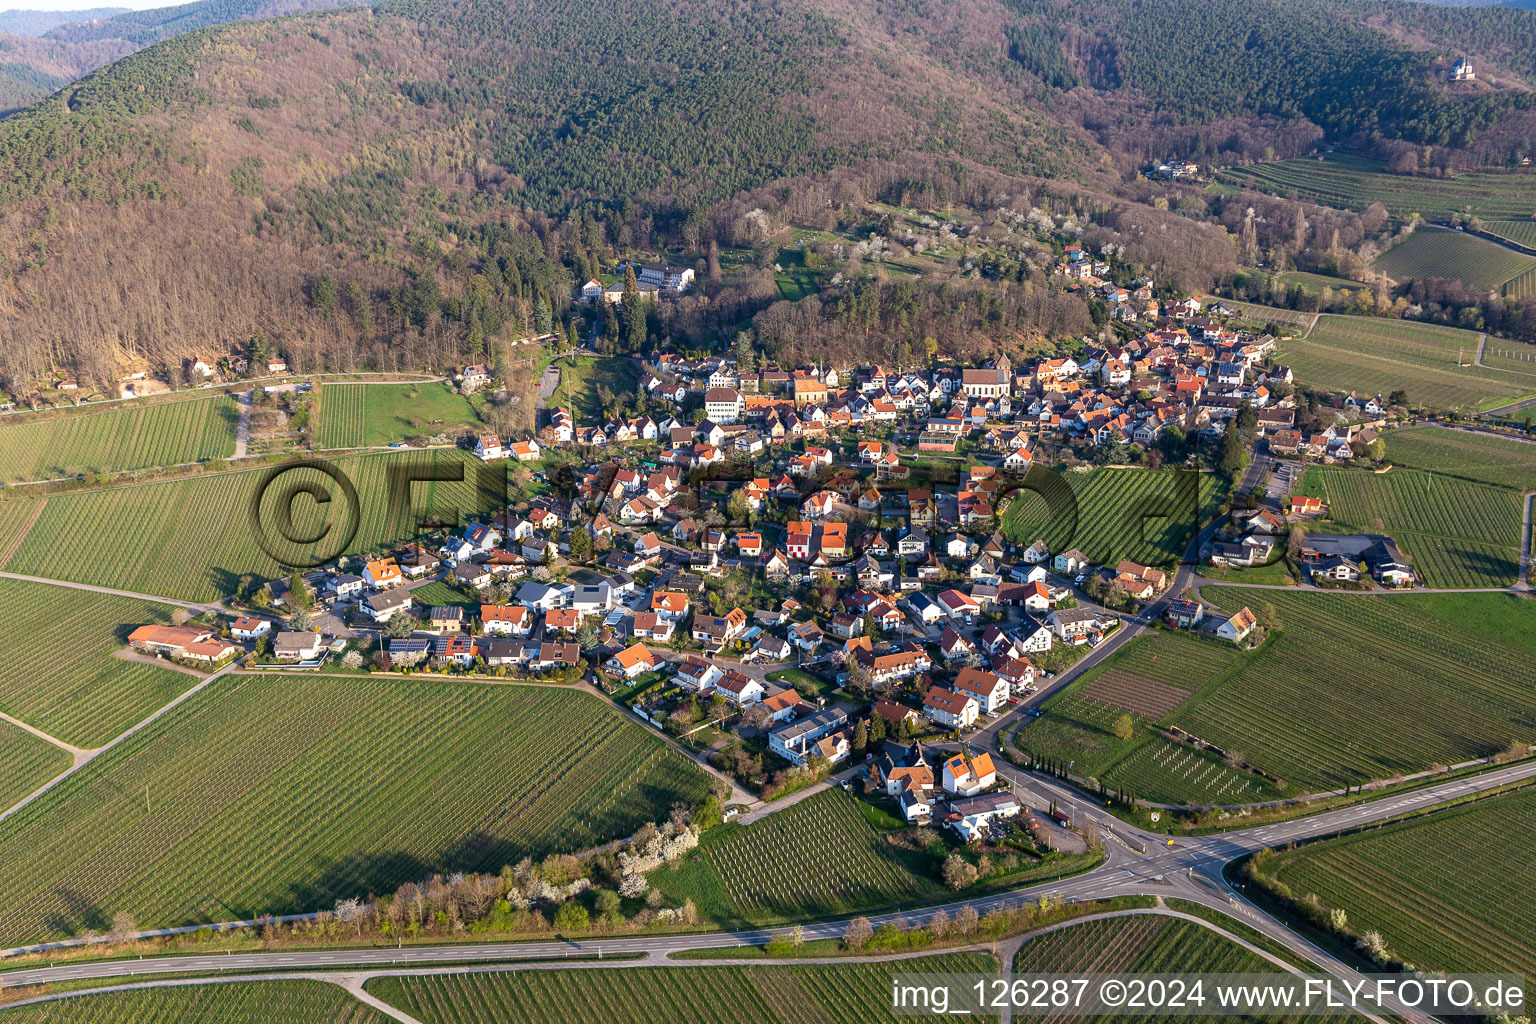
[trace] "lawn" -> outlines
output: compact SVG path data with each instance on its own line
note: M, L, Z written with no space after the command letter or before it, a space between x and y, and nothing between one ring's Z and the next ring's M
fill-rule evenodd
M1380 596L1244 590L1206 586L1204 596L1229 612L1246 605L1259 612L1268 604L1281 626L1262 649L1240 657L1240 669L1198 690L1166 720L1280 776L1297 791L1322 791L1483 757L1505 749L1512 740L1536 741L1530 710L1536 693L1536 604L1503 593Z
M524 857L584 848L629 834L642 823L703 798L708 780L692 763L591 696L559 688L475 685L428 678L228 675L66 780L44 797L0 825L1 944L12 945L104 929L121 910L152 927L329 908L337 897L382 894L436 871L495 871Z
M1047 498L1033 492L1022 492L1003 510L1002 531L1012 542L1028 544L1043 536L1053 552L1078 547L1096 564L1112 564L1125 557L1145 564L1168 566L1180 560L1198 521L1209 515L1223 492L1225 482L1215 474L1199 473L1197 483L1194 474L1176 470L1098 469L1085 474L1063 473L1075 497L1076 506L1058 514Z
M0 1010L0 1024L157 1024L183 1024L197 1020L222 1024L359 1024L389 1024L390 1018L380 1011L363 1004L336 985L314 980L286 980L282 981L217 983L193 986L173 986L72 997L64 1001Z
M163 604L39 583L0 579L0 621L5 623L4 657L0 659L0 710L71 744L88 748L101 745L196 683L194 675L114 657L113 652L126 648L128 633L141 624L169 622L172 608Z
M1442 278L1457 279L1478 290L1494 290L1510 280L1536 268L1536 257L1525 255L1465 232L1423 226L1372 262L1372 268L1401 284L1413 279Z
M1291 366L1298 381L1324 388L1385 396L1398 389L1406 390L1410 404L1435 408L1471 408L1508 401L1536 391L1536 378L1524 378L1504 371L1471 365L1478 343L1478 334L1447 327L1385 319L1324 315L1305 338L1286 340L1277 359Z
M785 687L792 687L803 697L813 699L818 696L831 693L836 687L835 679L814 675L799 668L788 668L770 672L766 677L769 681Z
M1536 788L1527 788L1355 835L1322 841L1276 855L1277 874L1299 898L1315 892L1326 906L1345 909L1353 931L1379 930L1391 952L1427 970L1536 973L1536 902L1529 897L1536 888L1536 858L1530 854L1536 839Z
M676 870L665 868L651 875L652 884L673 896L693 898L701 913L724 927L830 915L902 903L911 904L942 893L928 854L895 848L871 825L852 797L837 789L821 792L748 826L729 824L707 832L698 852Z
M248 512L268 470L218 473L176 480L70 493L49 498L40 516L4 566L8 570L194 601L218 600L236 590L243 573L268 578L286 574L281 564L259 546ZM483 464L459 450L434 450L347 456L331 462L355 483L360 508L355 509L330 480L314 470L295 470L266 492L262 518L273 552L287 560L311 554L333 554L350 516L358 515L358 531L346 550L355 553L383 550L418 535L411 514L467 517L496 505L495 479L505 484L506 463ZM285 486L294 480L318 483L333 500L323 508L302 495L294 504L294 520L304 531L329 523L334 531L315 546L289 544L276 531L274 513ZM389 472L403 468L419 471L463 472L463 480L414 484L409 509L396 516L391 510ZM489 472L485 488L480 485L480 473Z
M478 597L469 593L464 589L443 581L436 581L413 589L412 594L413 600L420 605L428 607L437 606L458 606L474 617L478 617L482 602Z
M840 963L808 965L757 963L739 966L639 967L604 970L546 970L370 979L365 990L427 1024L500 1024L514 1020L537 1024L566 1024L573 1021L602 1021L608 1024L650 1024L659 1020L687 1024L851 1024L889 1020L937 1020L926 1016L895 1016L891 1009L892 964ZM896 965L901 971L996 975L996 961L984 953L953 953L922 957ZM997 1016L976 1016L970 1019L995 1021Z
M72 759L68 752L7 722L0 721L0 810L4 810L70 766Z
M1083 922L1030 939L1020 947L1013 965L1016 975L1035 973L1167 974L1192 972L1238 974L1272 973L1281 970L1278 966L1200 924L1180 919L1148 914ZM1167 1020L1167 1015L1118 1013L1111 1017L1051 1013L1052 1022L1099 1021L1111 1019L1122 1021ZM1294 1017L1243 1015L1242 1020L1294 1020ZM1218 1018L1181 1015L1182 1019L1192 1021Z
M130 470L232 456L239 408L233 398L220 394L212 397L121 406L102 410L80 409L44 418L24 413L0 417L0 483L49 479L82 473Z
M1536 203L1536 174L1519 172L1468 173L1442 179L1390 173L1382 161L1348 154L1330 154L1324 157L1310 157L1222 170L1221 180L1270 193L1348 209L1362 210L1374 202L1381 202L1395 218L1405 219L1414 212L1431 221L1449 220L1452 215L1467 210L1487 220L1527 219Z
M776 261L778 268L774 274L782 297L789 301L797 301L820 291L820 280L818 272L805 266L805 252L799 249L788 248L780 250Z
M1323 497L1328 504L1332 528L1374 533L1377 525L1390 534L1413 564L1424 585L1435 587L1498 587L1511 585L1517 580L1523 525L1523 499L1511 490L1413 469L1396 469L1384 474L1335 467L1310 467L1303 476L1298 493Z
M1015 734L1015 746L1034 757L1056 761L1078 776L1096 778L1110 788L1120 788L1150 801L1192 805L1245 803L1277 798L1282 792L1262 777L1227 767L1220 759L1167 740L1156 725L1170 721L1195 692L1235 672L1243 658L1232 646L1168 632L1137 638L1047 702L1042 717L1026 721ZM1115 720L1130 713L1135 729L1130 739L1122 740L1115 735Z
M550 407L564 407L569 409L578 424L590 424L604 415L598 389L602 387L615 396L631 394L638 388L639 370L634 361L627 357L573 357L559 360L553 364L561 371L560 385L549 402Z
M469 400L446 382L425 383L325 383L320 387L318 438L322 448L379 447L399 442L442 435L454 439L478 431L482 425L479 415Z
M1436 427L1427 427L1395 431L1385 435L1387 458L1398 466L1435 471L1486 483L1515 488L1536 487L1536 445L1515 439Z

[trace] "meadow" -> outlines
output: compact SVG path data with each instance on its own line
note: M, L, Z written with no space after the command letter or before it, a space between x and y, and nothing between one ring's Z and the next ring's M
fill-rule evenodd
M1289 271L1278 275L1280 281L1293 288L1299 287L1310 294L1320 294L1325 288L1330 289L1336 294L1367 289L1366 285L1356 281L1329 275L1295 271Z
M249 509L268 469L212 474L186 479L76 492L52 497L4 566L7 570L193 601L214 601L236 591L243 573L268 578L285 575L284 566L262 549L250 522ZM296 471L265 492L262 519L272 551L286 560L335 553L336 541L351 515L358 515L358 530L346 550L354 554L384 550L418 535L415 516L464 517L494 507L493 495L479 490L478 481L483 463L456 449L346 456L331 462L354 480L360 508L354 509L329 480L313 469ZM272 516L286 485L296 479L321 485L334 499L323 507L302 496L294 504L295 522L304 530L330 523L335 531L314 545L294 545L280 539ZM463 472L463 480L414 484L408 509L391 510L389 473L399 467L421 471ZM505 464L491 464L490 472L501 475L504 488Z
M362 1003L336 985L314 980L286 980L282 981L214 983L194 986L170 986L72 997L66 1000L0 1010L0 1024L166 1024L185 1024L194 1020L225 1024L327 1024L390 1024L387 1015Z
M805 965L764 963L740 966L639 967L604 970L542 970L377 978L366 983L366 991L427 1024L499 1024L514 1020L537 1024L567 1024L572 1021L603 1021L612 1024L648 1024L659 1021L753 1024L864 1024L871 1021L940 1019L922 1016L895 1016L891 1009L891 965L847 963ZM901 963L901 971L995 975L997 962L983 953L951 953L922 957ZM976 1016L970 1019L996 1021L996 1016Z
M1276 965L1200 924L1176 918L1148 914L1084 922L1030 939L1021 946L1013 961L1016 974L1035 973L1269 973L1281 970ZM1052 1022L1099 1021L1112 1018L1052 1012ZM1118 1013L1111 1019L1122 1021L1167 1020L1167 1015ZM1294 1017L1243 1015L1242 1020L1294 1020ZM1181 1021L1232 1019L1181 1014ZM1345 1018L1318 1016L1318 1020Z
M1277 876L1300 898L1315 892L1327 906L1345 909L1354 931L1379 930L1391 952L1427 970L1536 973L1536 902L1528 898L1536 888L1536 858L1530 855L1536 836L1536 788L1529 787L1358 834L1321 841L1275 855Z
M1536 487L1536 445L1516 439L1437 427L1427 427L1395 431L1384 435L1387 458L1397 466L1432 471L1505 487L1520 488Z
M1414 469L1397 469L1381 474L1343 468L1309 467L1296 492L1324 498L1329 506L1330 530L1348 529L1374 533L1376 524L1394 538L1426 586L1445 588L1499 587L1513 585L1518 577L1523 524L1523 499L1511 490Z
M1386 396L1393 390L1404 389L1411 405L1449 409L1478 407L1508 401L1536 391L1536 379L1519 377L1499 370L1471 365L1478 343L1477 333L1440 326L1385 319L1323 315L1306 337L1286 340L1277 359L1291 367L1298 381L1328 389Z
M1086 473L1063 473L1076 499L1076 514L1054 515L1046 498L1034 492L1021 492L1009 501L1002 514L1002 531L1012 542L1028 544L1043 537L1054 553L1075 546L1097 564L1111 564L1124 557L1144 564L1167 566L1179 561L1198 522L1210 514L1223 493L1224 481L1215 474L1200 472L1196 488L1181 481L1181 470L1099 469Z
M633 361L626 357L572 357L558 360L554 364L561 372L560 384L548 404L551 408L562 407L569 409L578 424L588 424L596 421L604 414L598 388L602 387L616 396L631 394L636 390L639 380L639 369Z
M1508 281L1536 268L1536 257L1519 253L1474 235L1447 229L1421 227L1373 261L1372 267L1400 284L1414 279L1443 278L1457 279L1479 290L1495 290Z
M115 657L113 653L126 647L129 631L150 622L168 623L173 609L168 605L40 583L0 579L0 622L6 623L5 656L0 662L0 710L75 746L90 748L101 745L199 681L194 675Z
M1503 593L1377 596L1246 590L1206 586L1203 595L1229 613L1245 606L1268 611L1280 624L1264 647L1241 658L1241 669L1201 688L1166 720L1276 774L1300 792L1322 791L1483 757L1504 750L1513 740L1536 741L1536 725L1529 712L1536 694L1536 605Z
M41 480L93 472L129 470L229 457L234 451L238 407L233 397L221 396L128 405L102 410L81 409L41 418L27 413L0 417L0 483Z
M920 900L942 892L927 854L896 849L866 818L854 798L836 789L815 795L747 826L727 824L704 834L700 855L679 871L665 869L652 875L652 884L676 896L693 898L701 913L721 926L827 915Z
M1043 715L1022 725L1013 737L1016 747L1030 756L1072 765L1071 771L1151 801L1184 805L1239 804L1277 798L1282 792L1258 775L1229 768L1219 759L1165 739L1157 727L1198 690L1229 673L1243 658L1232 646L1179 634L1157 633L1135 639L1046 703ZM1127 741L1115 736L1115 721L1128 712L1132 716L1135 732Z
M1261 191L1347 209L1363 210L1374 202L1381 202L1394 217L1404 219L1416 212L1429 221L1442 221L1467 210L1487 220L1525 219L1536 205L1536 173L1468 173L1449 178L1423 177L1390 173L1382 161L1348 154L1327 154L1324 158L1312 157L1228 169L1220 173L1222 181Z
M70 766L72 759L68 752L43 740L8 722L0 721L0 810L4 810Z
M321 448L331 449L384 446L413 439L444 435L452 439L477 431L483 424L471 401L446 382L416 383L349 383L324 383L320 388L318 438Z
M107 928L116 912L129 912L143 928L328 908L339 897L386 893L436 871L495 871L520 859L599 845L705 796L707 777L693 763L589 695L555 687L483 686L422 677L407 679L231 674L80 770L0 826L1 945L19 944Z

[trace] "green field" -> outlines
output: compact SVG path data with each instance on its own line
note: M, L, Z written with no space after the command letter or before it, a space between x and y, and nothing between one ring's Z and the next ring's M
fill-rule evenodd
M1263 305L1223 298L1223 303L1235 310L1244 317L1262 324L1271 321L1279 325L1286 325L1304 329L1311 323L1314 314L1307 312Z
M43 512L4 567L11 572L58 578L192 601L215 601L234 592L243 573L269 578L285 574L281 565L259 547L250 523L249 507L268 470L219 473L186 479L72 493L49 498ZM411 513L467 516L491 506L476 484L481 464L466 453L449 449L349 456L332 462L354 481L359 501L359 527L349 552L379 551L418 535L410 514L391 515L388 479L389 467L463 469L463 481L414 484L411 493ZM282 542L271 518L286 485L296 478L321 484L335 499L322 508L303 495L294 504L295 522L305 531L322 524L321 512L330 516L337 535L354 510L330 480L312 469L285 474L266 494L262 517L278 555L289 558L314 549ZM325 554L335 550L333 537L319 542Z
M1485 365L1521 374L1532 386L1536 386L1536 344L1524 343L1502 338L1490 337L1485 344L1481 360ZM1536 270L1527 276L1536 290Z
M1536 269L1532 269L1510 280L1503 286L1502 291L1505 298L1513 300L1528 298L1536 294Z
M0 721L0 810L4 810L70 766L72 759L68 752L43 740L8 722Z
M575 1021L602 1021L608 1024L650 1024L661 1021L695 1024L860 1024L871 1021L940 1019L926 1016L896 1016L891 1012L891 964L816 964L812 965L770 964L721 967L644 967L603 970L536 970L373 979L365 990L428 1024L501 1024L518 1020L534 1024L568 1024ZM900 963L899 970L995 975L997 962L983 953L957 953L924 957ZM967 1019L996 1021L996 1016L974 1016Z
M1482 757L1503 750L1513 739L1536 740L1530 709L1536 693L1536 605L1507 594L1365 596L1205 587L1204 596L1228 611L1271 604L1281 623L1278 636L1256 652L1242 656L1242 669L1201 690L1168 719L1173 723L1276 774L1301 791L1319 791Z
M1536 268L1536 258L1516 252L1476 236L1452 230L1426 227L1419 229L1376 259L1371 267L1400 284L1414 279L1443 278L1457 279L1474 288L1485 290L1496 290L1506 282Z
M0 418L0 483L49 479L82 473L137 469L228 457L233 454L238 407L233 397L221 396L124 406L100 411L83 409L41 418L31 414L12 414Z
M1169 916L1147 914L1083 922L1030 939L1022 945L1014 960L1015 973L1114 973L1118 974L1199 972L1206 973L1265 973L1281 971L1277 965L1202 925ZM1169 1020L1169 1015L1116 1013L1113 1017L1052 1013L1049 1018L1052 1022ZM1183 1021L1230 1020L1292 1020L1296 1017L1245 1015L1238 1017L1178 1015ZM1318 1020L1341 1019L1319 1015Z
M400 384L384 383L325 383L320 390L318 438L321 448L379 447L408 440L444 435L452 440L477 430L482 426L478 413L467 398L445 382Z
M1487 222L1484 226L1487 231L1517 244L1536 249L1536 219L1529 217Z
M1278 874L1298 899L1315 892L1327 906L1345 909L1353 931L1379 930L1393 953L1425 970L1536 972L1536 903L1529 896L1536 888L1536 859L1531 852L1536 839L1536 788L1527 788L1360 834L1322 841L1275 855Z
M805 253L802 249L788 248L780 250L776 262L779 269L775 271L775 279L783 299L794 302L820 291L820 277L816 270L806 267L805 262Z
M580 849L628 834L645 821L664 817L675 803L693 804L704 796L707 778L690 761L589 695L558 688L457 684L443 680L234 675L224 678L96 760L0 826L1 944L10 945L102 929L122 910L149 927L329 908L337 897L386 893L438 870L496 871L525 857Z
M0 659L0 710L71 744L88 748L101 745L198 681L194 675L113 657L113 652L126 648L126 635L141 624L170 621L172 607L148 601L93 593L47 584L0 579L0 621L5 624L5 653Z
M867 820L854 799L840 790L828 790L747 826L725 825L706 833L698 855L679 871L664 869L651 875L652 884L675 896L693 898L701 913L721 925L764 922L834 914L921 900L943 891L936 877L930 876L928 854L895 849Z
M338 986L319 981L293 980L287 981L214 983L191 986L169 986L78 996L58 1001L0 1010L0 1021L4 1024L188 1024L195 1021L222 1024L389 1024L390 1017L356 1000Z
M1193 491L1181 490L1180 470L1098 469L1086 474L1064 474L1077 500L1075 525L1071 515L1053 515L1047 499L1032 492L1022 492L1003 511L1002 530L1012 542L1028 544L1043 536L1053 553L1076 547L1097 564L1112 564L1121 557L1152 565L1168 565L1180 559L1197 520L1209 514L1219 501L1224 484L1216 474L1200 473L1198 483L1198 500L1190 501Z
M1260 776L1228 767L1218 758L1169 741L1156 728L1157 723L1170 721L1193 693L1231 675L1244 659L1233 646L1171 633L1158 633L1135 639L1046 703L1042 717L1026 721L1015 734L1015 745L1032 756L1072 765L1071 772L1156 802L1191 805L1248 803L1277 798L1282 792ZM1120 740L1114 733L1115 720L1129 712L1136 727L1130 740Z
M1298 381L1333 390L1385 396L1398 389L1406 390L1410 404L1438 408L1473 408L1512 400L1536 391L1536 379L1471 365L1478 345L1478 334L1441 326L1382 319L1324 315L1307 337L1284 342L1277 360L1290 366Z
M1320 294L1324 288L1332 289L1336 293L1366 289L1367 286L1357 281L1321 274L1292 271L1278 275L1281 282L1293 288L1300 286L1304 291L1314 294Z
M1333 528L1371 532L1378 519L1413 564L1424 585L1434 587L1503 587L1517 581L1523 526L1523 500L1511 490L1415 470L1397 469L1381 474L1343 468L1310 467L1296 492L1326 499Z
M1321 158L1311 157L1222 170L1220 180L1260 191L1347 209L1363 210L1373 202L1381 202L1395 218L1405 219L1414 212L1431 221L1442 221L1466 210L1488 220L1528 218L1536 202L1536 174L1519 172L1501 173L1468 173L1440 179L1390 173L1382 161L1352 155L1331 154Z
M616 396L632 395L638 386L639 368L629 357L574 357L555 361L554 365L561 371L560 385L548 403L551 408L562 407L569 409L578 425L589 425L602 417L602 406L597 388L603 387Z
M1536 488L1536 445L1516 439L1444 428L1429 427L1395 431L1384 435L1388 459L1396 465L1445 473L1491 484L1516 488Z

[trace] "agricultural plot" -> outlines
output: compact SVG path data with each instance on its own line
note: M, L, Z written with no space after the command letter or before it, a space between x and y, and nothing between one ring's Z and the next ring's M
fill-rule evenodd
M1405 219L1415 212L1430 221L1444 221L1467 209L1486 220L1527 219L1536 203L1536 175L1521 172L1459 174L1452 178L1439 179L1390 173L1382 161L1345 154L1330 154L1323 158L1311 157L1224 170L1220 176L1223 181L1264 192L1347 209L1363 210L1374 202L1381 202L1395 218Z
M1178 634L1158 633L1136 639L1044 705L1045 714L1019 729L1014 743L1032 756L1071 765L1070 771L1156 802L1197 805L1250 803L1275 797L1281 793L1263 777L1228 767L1220 759L1166 739L1155 726L1168 721L1193 693L1232 671L1242 657L1234 648ZM1124 715L1131 714L1135 730L1128 740L1115 735L1115 722Z
M1536 389L1536 381L1498 370L1471 365L1478 343L1478 334L1441 326L1371 318L1324 315L1306 337L1285 341L1279 359L1291 366L1298 381L1329 389L1385 396L1398 389L1406 390L1411 404L1439 408L1471 408L1512 400Z
M147 927L327 908L339 897L385 892L435 871L497 870L522 858L598 845L703 797L708 779L693 763L589 695L552 687L487 687L439 680L228 675L89 765L0 826L1 944L10 945L104 928L122 910Z
M1229 612L1246 605L1260 611L1266 604L1281 624L1261 650L1241 657L1240 668L1204 689L1171 716L1171 722L1279 776L1298 792L1317 792L1483 757L1505 749L1512 740L1536 740L1530 709L1536 697L1536 640L1536 606L1504 593L1374 596L1242 590L1207 586L1202 594Z
M5 566L7 570L195 601L217 600L235 591L242 573L268 578L284 575L283 566L260 547L248 513L268 470L232 472L178 480L53 496ZM382 550L419 535L416 518L430 514L445 518L466 517L495 506L494 486L483 492L479 485L480 463L463 451L440 449L353 456L331 462L354 481L359 505L353 506L330 479L315 470L297 470L266 491L261 518L273 551L287 560L317 552L332 554L352 514L357 516L358 528L346 551L357 553ZM296 481L319 484L334 499L324 507L301 495L293 506L295 524L305 532L330 525L335 532L312 546L290 545L275 531L273 515L285 486ZM411 487L409 504L391 502L390 472L410 470L463 473L462 481L418 482ZM490 471L505 480L505 464L491 464Z
M572 1021L603 1021L612 1024L649 1024L656 1021L699 1022L736 1022L740 1024L865 1024L872 1021L940 1019L920 1016L895 1017L891 1009L891 964L830 964L620 968L609 970L550 970L381 978L368 981L366 991L427 1024L501 1024L514 1020L537 1024L568 1024ZM989 955L956 953L923 957L901 963L901 969L917 972L995 974L997 965ZM978 1016L973 1019L996 1021L996 1016Z
M193 675L115 657L133 628L151 622L169 623L172 608L163 604L39 583L0 579L0 622L5 623L5 656L0 659L0 710L73 745L90 748L100 746L198 681Z
M1205 927L1182 919L1148 914L1090 921L1034 937L1021 946L1014 962L1015 973L1267 973L1281 970L1275 964ZM1095 1021L1107 1018L1052 1013L1050 1020L1058 1022ZM1166 1020L1162 1015L1115 1014L1116 1021ZM1287 1020L1295 1017L1244 1015L1245 1020ZM1195 1021L1220 1019L1182 1015L1182 1020Z
M1527 218L1486 222L1484 226L1487 231L1517 244L1536 249L1536 219Z
M1452 230L1426 227L1419 229L1376 259L1371 267L1399 283L1414 279L1441 278L1457 279L1479 290L1492 290L1536 267L1536 257L1522 254L1476 236Z
M1435 427L1394 431L1385 436L1387 458L1398 466L1444 473L1485 483L1514 488L1536 487L1536 445L1510 438Z
M722 838L709 837L706 857L735 911L749 921L831 914L898 903L936 894L940 889L936 881L918 872L924 867L892 846L869 824L853 799L838 789L816 795L748 826L730 828Z
M477 430L482 422L469 400L445 382L415 383L348 383L325 383L320 389L318 439L322 448L378 447L413 439L428 438L440 435L452 440Z
M45 504L45 499L13 499L0 501L0 566L3 566L19 545L36 520Z
M1487 366L1532 378L1532 384L1536 387L1536 344L1524 343L1502 338L1489 337L1485 343L1480 362ZM1536 270L1519 280L1530 283L1525 294L1536 294Z
M177 1024L201 1020L221 1024L384 1024L390 1024L387 1015L356 1000L337 985L311 980L217 983L193 986L174 986L77 996L61 1001L0 1010L0 1024Z
M179 464L233 455L238 406L232 397L221 396L133 405L99 411L77 410L45 420L22 414L0 419L0 483L49 479L87 472L104 472Z
M7 808L70 766L72 759L68 752L7 722L0 721L0 810Z
M1064 474L1076 500L1075 513L1055 514L1045 496L1023 490L1009 500L1001 521L1004 534L1015 543L1030 543L1043 536L1054 552L1076 546L1099 565L1126 558L1145 564L1166 566L1179 561L1199 521L1209 515L1221 496L1224 483L1214 474L1200 473L1197 480L1177 470L1098 469L1086 474Z
M1246 318L1260 323L1271 321L1277 324L1303 328L1310 324L1314 314L1307 312L1227 299L1222 299L1223 303L1235 310Z
M1345 909L1354 931L1379 930L1392 953L1427 970L1536 972L1536 902L1528 897L1536 888L1536 858L1530 855L1536 840L1536 788L1527 788L1364 833L1319 842L1277 854L1277 872L1299 898L1315 892L1327 906Z
M1369 532L1377 522L1397 541L1426 586L1446 588L1509 586L1517 580L1523 525L1523 500L1511 490L1416 470L1398 469L1384 475L1341 468L1312 467L1305 473L1299 491L1326 498L1334 526Z

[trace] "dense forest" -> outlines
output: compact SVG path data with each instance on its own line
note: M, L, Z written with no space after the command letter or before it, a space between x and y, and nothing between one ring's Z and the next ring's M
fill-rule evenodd
M720 347L747 327L761 346L787 360L822 344L888 357L934 343L959 355L1071 336L1099 325L1094 304L1056 290L1040 275L1050 253L1021 251L968 269L966 280L894 284L853 258L837 285L817 299L782 304L771 267L789 224L848 230L869 202L936 211L958 206L1000 220L1039 215L1154 275L1164 288L1195 292L1229 281L1243 263L1322 266L1383 235L1381 218L1246 196L1166 194L1137 175L1149 157L1295 155L1330 137L1361 147L1411 146L1496 154L1535 112L1520 78L1535 17L1328 0L845 0L407 0L182 31L206 21L315 7L315 0L209 0L57 31L44 45L132 46L177 32L0 122L0 330L0 385L13 390L58 367L105 387L123 365L177 366L189 347L226 351L261 337L298 367L443 365L463 360L515 361L517 341L536 334L589 331L569 302L573 287L626 254L666 249L697 265L703 289L645 319L604 332L604 345ZM1432 39L1485 44L1505 82L1449 89L1441 66L1453 49Z

